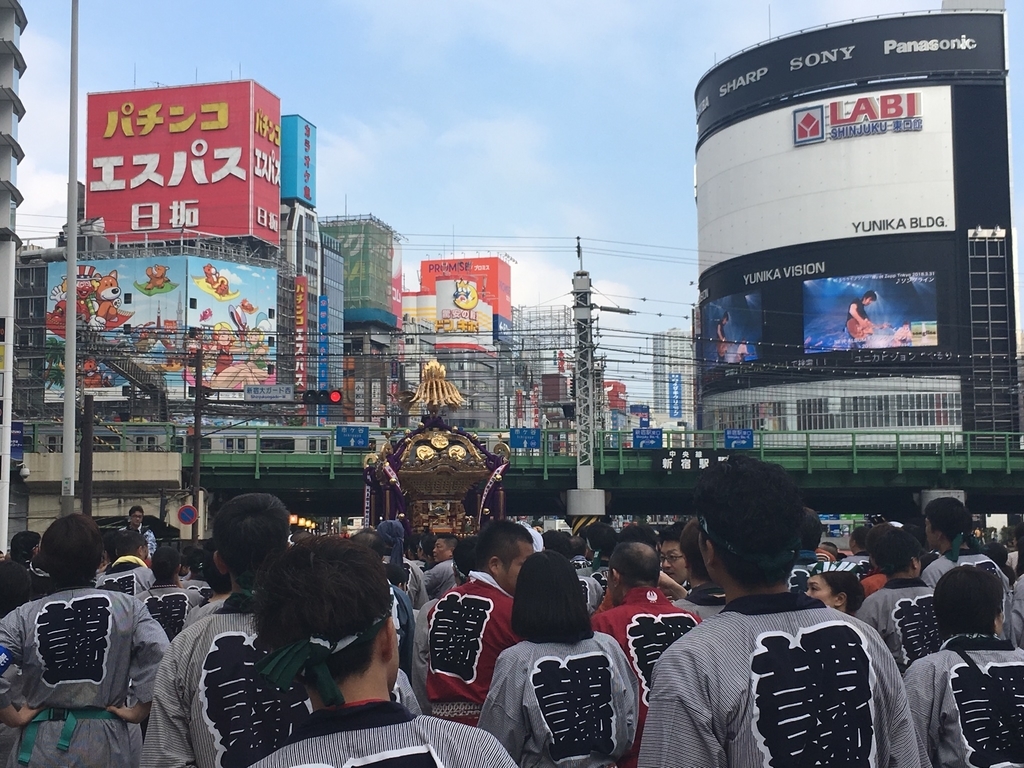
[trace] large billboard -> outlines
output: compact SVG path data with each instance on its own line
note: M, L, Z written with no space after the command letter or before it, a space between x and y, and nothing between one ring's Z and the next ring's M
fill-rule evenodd
M860 349L880 349L933 347L938 345L938 311L935 271L925 272L858 275L807 280L803 282L803 332L805 353L818 353Z
M703 141L714 130L776 101L794 100L801 94L822 91L838 86L874 82L905 76L943 80L949 80L969 74L973 80L1002 79L1006 69L1002 12L944 12L927 15L909 15L836 25L788 36L727 58L710 70L700 81L695 92L696 117L699 141Z
M763 371L771 384L803 379L818 372L850 377L853 371L884 365L949 367L959 360L958 350L970 343L969 322L965 325L959 304L955 235L933 233L878 239L870 243L856 239L773 250L727 261L704 272L701 277L700 320L704 382L726 387L742 386L735 376L723 376L723 370Z
M698 238L701 270L744 254L812 242L906 233L953 232L956 222L951 95L949 86L923 88L903 86L883 90L805 101L739 122L712 135L697 151Z
M276 270L205 258L169 254L161 256L79 262L76 284L68 290L65 263L49 264L45 385L47 400L63 398L64 317L71 301L80 323L88 329L88 343L80 348L83 385L100 398L122 398L122 386L131 383L123 374L135 370L148 379L161 376L170 399L185 398L195 382L194 355L188 329L199 329L204 349L203 384L214 389L240 392L247 384L275 384L277 274Z
M490 307L493 314L493 337L495 341L511 343L512 329L511 265L500 257L482 257L484 258L442 259L423 260L420 271L421 290L434 291L437 281L454 278L471 280L478 290L481 300Z
M316 208L316 126L299 115L286 115L281 118L281 200L298 200L312 207Z
M761 290L727 295L705 302L701 310L703 333L703 357L706 362L713 365L728 363L745 363L758 359L758 348L762 338L762 313Z
M255 82L246 80L211 84L89 94L87 123L86 216L104 218L106 229L121 241L157 239L172 232L198 232L222 236L251 236L278 245L281 174L280 99Z

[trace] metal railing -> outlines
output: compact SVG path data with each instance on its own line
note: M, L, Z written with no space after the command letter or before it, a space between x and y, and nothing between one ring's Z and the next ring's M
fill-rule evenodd
M663 431L663 450L705 450L728 453L742 453L782 464L792 471L810 473L826 470L848 471L855 474L865 471L893 471L899 474L912 469L946 472L1024 472L1024 433L974 433L927 428L912 430L809 431L795 432L754 431L752 447L741 450L730 448L722 431ZM335 427L207 426L203 432L202 451L215 463L239 467L254 466L258 478L260 467L288 463L296 468L322 466L333 476L336 469L358 469L366 452L379 450L388 439L397 440L403 432L371 428L369 447L340 448L335 445ZM117 423L96 425L94 451L192 453L191 428L174 424ZM631 431L599 431L595 445L595 471L599 474L650 471L665 453L633 448ZM546 480L552 470L567 471L575 466L576 438L574 430L542 430L540 449L512 449L512 468L526 472L539 471ZM55 453L61 452L61 425L52 423L26 423L23 446L26 452ZM507 430L477 430L477 435L491 448L510 439Z

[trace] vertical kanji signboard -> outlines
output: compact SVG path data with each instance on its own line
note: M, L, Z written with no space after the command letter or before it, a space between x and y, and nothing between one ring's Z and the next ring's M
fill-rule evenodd
M251 236L278 245L281 167L280 99L253 81L244 80L221 83L90 94L88 98L86 212L88 218L103 217L107 232L121 240L166 239L168 233L185 231L224 236Z

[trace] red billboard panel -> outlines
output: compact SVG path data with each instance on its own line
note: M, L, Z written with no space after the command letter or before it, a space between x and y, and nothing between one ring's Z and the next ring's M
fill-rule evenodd
M295 386L297 390L306 390L308 385L307 364L307 322L308 278L304 276L295 277Z
M253 81L235 81L222 83L90 94L88 98L86 192L86 217L103 217L107 231L122 241L153 239L184 231L226 236L253 236L275 245L279 243L280 173L280 99Z
M509 263L498 257L483 257L464 259L440 259L423 261L421 265L421 291L435 292L436 282L442 280L473 279L481 300L492 308L494 340L510 341L512 332L511 268Z

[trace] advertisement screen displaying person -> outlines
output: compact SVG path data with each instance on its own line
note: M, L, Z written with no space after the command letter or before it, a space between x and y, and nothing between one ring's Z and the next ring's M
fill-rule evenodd
M742 363L758 359L758 345L761 341L762 316L760 291L755 291L748 294L738 293L707 301L702 309L705 361L714 365Z
M916 272L832 277L803 281L804 352L809 354L864 349L886 349L906 347L932 347L938 345L936 272Z

